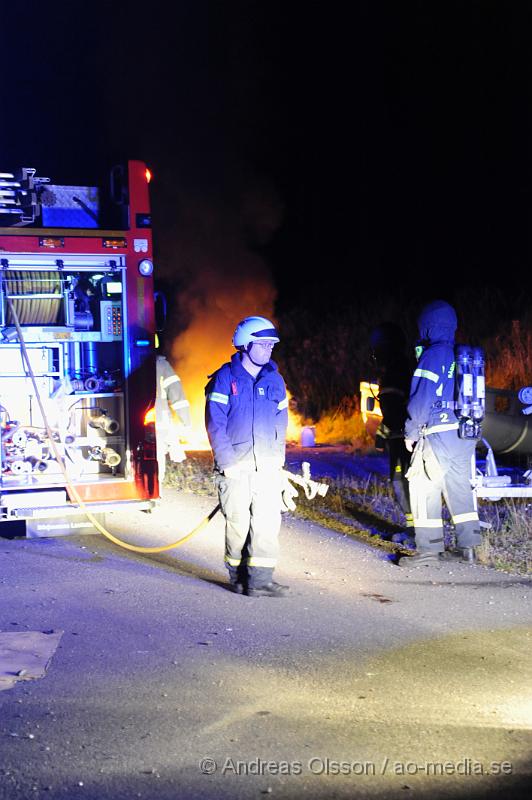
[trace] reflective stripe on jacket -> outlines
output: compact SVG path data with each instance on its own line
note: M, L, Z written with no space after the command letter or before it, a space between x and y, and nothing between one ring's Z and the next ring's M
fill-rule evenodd
M236 465L244 465L254 468L276 463L279 467L284 463L286 430L288 422L288 402L284 381L272 360L264 366L255 380L242 366L240 354L236 352L229 363L224 364L212 376L206 387L206 427L216 466L220 471Z
M182 424L188 426L191 424L190 406L184 392L180 378L174 371L171 365L165 357L161 355L157 355L156 364L156 374L157 384L155 413L156 411L156 423L162 425L168 425L171 423L170 408L177 414Z
M405 424L405 437L415 441L419 440L423 427L442 426L450 426L445 430L452 430L457 428L455 415L453 410L434 407L439 401L450 402L454 397L454 345L449 342L437 342L430 345L422 354L412 378L408 408L408 418Z

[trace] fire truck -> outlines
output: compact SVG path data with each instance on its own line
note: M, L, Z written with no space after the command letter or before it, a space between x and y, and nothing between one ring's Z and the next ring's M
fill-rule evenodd
M58 186L28 167L0 174L0 523L23 525L27 537L56 535L92 529L91 516L102 522L104 513L126 507L151 508L158 497L155 427L155 314L149 184L151 175L142 161L131 161L113 168L106 186Z

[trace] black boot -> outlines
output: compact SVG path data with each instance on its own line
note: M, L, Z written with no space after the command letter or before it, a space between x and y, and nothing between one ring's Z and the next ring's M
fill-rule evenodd
M469 563L474 563L477 559L475 549L474 547L463 547L462 550L462 559Z
M285 595L289 587L279 584L273 580L273 573L274 569L271 567L248 567L248 584L244 593L248 596L257 596L280 597Z
M230 585L232 591L238 594L244 594L247 586L247 580L241 565L237 567L227 565Z
M413 566L411 567L424 565L429 566L440 563L440 553L432 551L423 551L413 554L401 557L397 563L401 566Z
M447 558L464 561L468 563L475 563L477 560L475 549L474 547L457 547L450 550L446 551L445 556Z
M289 588L288 586L280 584L274 581L255 587L249 587L244 592L247 596L254 597L258 596L275 597L282 597L286 595Z

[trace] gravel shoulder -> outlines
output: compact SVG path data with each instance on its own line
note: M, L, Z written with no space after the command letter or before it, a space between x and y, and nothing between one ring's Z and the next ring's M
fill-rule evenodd
M60 630L65 631L45 677L0 693L1 798L51 797L119 798L259 798L266 794L283 798L412 797L517 797L531 779L532 721L532 615L530 578L463 563L402 570L376 550L349 537L292 516L284 516L278 579L292 587L286 599L248 598L229 593L223 563L223 520L218 514L207 529L178 549L156 555L140 555L117 548L100 535L37 540L0 540L0 630ZM109 531L136 544L166 544L192 529L214 504L213 499L168 489L156 512L107 515ZM492 774L508 768L512 774Z

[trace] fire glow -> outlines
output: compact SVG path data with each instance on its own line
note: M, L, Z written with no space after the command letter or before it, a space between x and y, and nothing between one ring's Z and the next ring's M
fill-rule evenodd
M289 402L288 411L288 425L286 438L287 442L299 444L301 437L302 428L306 425L303 419L292 407L292 402L291 404L292 397L291 393L287 390L287 394Z
M262 282L252 281L241 283L239 295L219 290L215 303L207 302L206 298L188 296L189 308L193 309L192 319L186 330L174 340L171 353L190 405L192 430L182 442L185 451L200 451L211 450L204 423L205 399L205 387L211 374L223 363L229 361L233 353L232 337L238 321L253 312L274 319L272 309L276 291L266 279ZM289 402L288 415L287 444L304 445L306 439L323 444L348 444L358 447L368 444L360 411L349 411L347 416L339 409L334 413L326 415L315 424L298 413L289 390L287 390Z
M235 351L232 345L232 339L236 326L241 319L254 314L265 316L275 322L274 307L276 291L268 271L261 261L251 264L246 274L229 274L221 269L203 269L187 288L180 291L177 300L178 312L188 323L186 329L173 340L170 358L180 378L191 409L191 431L182 442L185 451L211 450L205 428L205 388L209 378L221 365L229 360ZM342 444L360 447L368 444L358 403L350 403L346 409L337 408L317 421L305 419L298 411L291 392L287 390L289 400L287 442L296 445L305 445L304 439L317 443L333 445ZM281 344L276 347L283 347L281 329ZM272 359L276 361L276 349Z
M204 423L205 389L209 377L216 369L229 360L234 352L232 337L237 324L242 318L256 313L272 319L276 291L264 269L262 276L231 278L212 272L202 274L201 285L196 285L180 294L179 303L186 304L186 313L191 323L173 342L171 356L176 367L191 407L192 431L183 447L189 451L210 449Z

